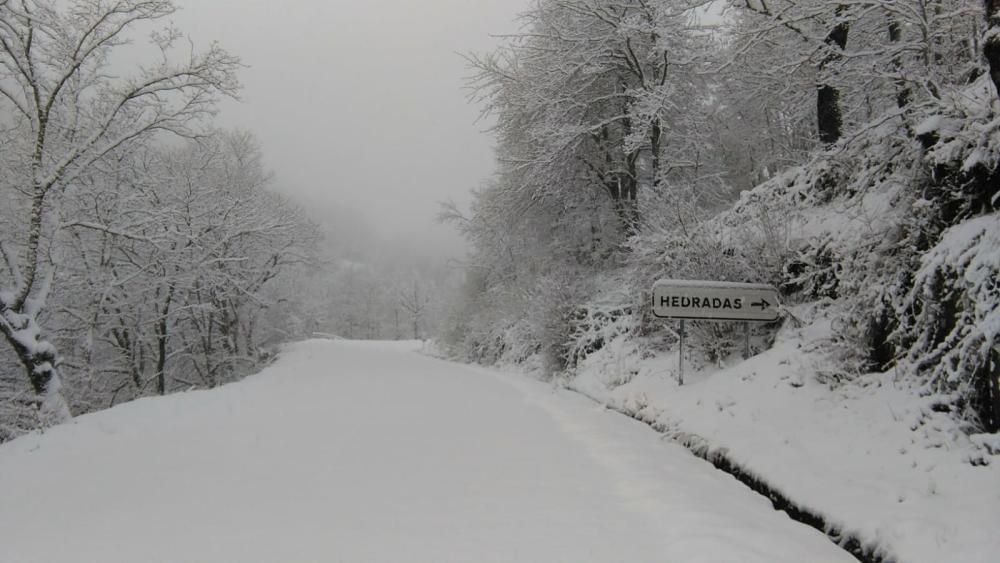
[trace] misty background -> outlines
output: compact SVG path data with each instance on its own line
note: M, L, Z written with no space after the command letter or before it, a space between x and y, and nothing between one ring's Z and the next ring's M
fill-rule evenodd
M199 48L214 40L243 60L241 101L226 100L217 119L221 126L249 129L260 141L266 167L275 173L274 189L304 204L325 230L335 232L340 244L370 245L375 235L384 244L410 253L425 250L428 257L460 257L465 245L455 231L434 221L441 201L451 199L465 204L469 193L493 172L492 141L485 131L489 123L477 121L480 109L468 102L464 81L469 72L461 53L491 51L499 41L496 36L517 30L516 17L526 2L490 0L451 0L356 2L317 0L292 0L280 3L263 0L181 0L173 21Z
M45 424L145 396L233 382L267 362L282 343L315 336L373 339L431 338L451 314L451 300L463 282L466 245L456 231L435 221L445 200L466 207L476 189L494 173L493 145L478 107L469 102L467 53L494 51L502 35L516 30L520 2L477 1L381 2L224 0L0 3L6 46L38 36L38 47L0 51L0 139L0 191L8 204L0 208L0 328L10 346L0 347L0 442ZM50 118L29 117L50 108Z

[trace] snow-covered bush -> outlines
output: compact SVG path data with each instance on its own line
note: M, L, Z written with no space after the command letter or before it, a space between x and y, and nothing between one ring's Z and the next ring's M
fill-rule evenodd
M470 269L460 289L460 298L454 302L442 326L441 341L450 356L470 362L490 364L498 362L519 363L539 352L540 343L527 313L530 305L530 293L522 291L512 291L508 288L491 285L489 278L480 271Z
M934 167L935 178L938 182L959 192L966 200L958 209L970 213L977 213L997 206L1000 186L996 181L996 173L1000 160L1000 111L990 83L984 76L966 88L947 90L939 101L925 108L922 120L914 130L927 147L925 161Z
M900 359L923 391L948 393L961 411L988 428L996 429L995 376L988 376L997 332L993 320L997 306L996 209L1000 187L1000 118L984 78L919 106L910 115L894 114L873 123L828 150L816 154L811 162L790 170L753 190L784 199L792 213L794 259L788 264L781 287L792 300L828 300L838 328L835 359L848 371L884 370Z
M792 257L791 236L795 202L766 188L745 192L733 207L713 216L693 206L681 207L652 203L645 230L630 241L627 281L637 321L649 316L648 292L657 279L686 279L779 284ZM691 349L699 351L708 362L715 363L723 360L739 347L743 337L741 323L690 322ZM665 197L664 201L677 201L678 197Z
M573 268L560 268L552 271L538 280L537 286L531 293L531 306L526 313L534 339L539 345L543 375L549 377L564 370L572 363L571 342L571 335L574 329L574 321L580 310L579 303L586 301L590 284L583 272Z
M912 288L896 306L895 313L902 323L892 336L906 354L905 358L927 391L954 394L959 406L965 406L981 426L994 429L1000 426L1000 366L998 362L1000 326L1000 214L994 213L964 222L946 231L938 244L922 257L920 267L914 275Z
M620 338L631 339L641 331L643 309L641 292L637 293L629 280L612 276L595 282L591 296L580 304L574 311L569 324L570 330L567 340L567 358L569 367L573 368L590 355Z

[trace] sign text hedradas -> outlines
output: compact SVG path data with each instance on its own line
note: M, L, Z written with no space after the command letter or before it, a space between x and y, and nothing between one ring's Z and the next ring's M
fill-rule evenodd
M660 280L654 284L652 294L653 315L662 318L718 320L723 321L775 321L778 317L778 292L773 286L758 284L687 280Z

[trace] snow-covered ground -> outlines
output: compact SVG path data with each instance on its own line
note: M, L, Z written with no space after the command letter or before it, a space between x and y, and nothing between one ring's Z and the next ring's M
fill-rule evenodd
M773 510L768 502L639 423L599 407L579 395L524 378L449 363L417 354L417 345L315 340L295 345L263 373L221 389L139 400L0 446L0 561L14 563L113 562L451 562L653 562L832 562L853 560L818 533Z
M587 359L569 386L599 401L666 429L667 436L725 453L726 457L836 528L856 536L867 545L880 547L888 560L912 563L988 563L1000 561L1000 442L995 434L967 436L949 415L935 410L935 397L920 397L890 373L861 375L851 384L837 384L835 366L819 348L831 339L834 330L823 311L806 306L794 311L801 318L810 320L803 327L782 329L773 348L747 361L733 360L727 369L706 368L685 374L685 385L677 386L677 352L646 359L629 340L619 339Z

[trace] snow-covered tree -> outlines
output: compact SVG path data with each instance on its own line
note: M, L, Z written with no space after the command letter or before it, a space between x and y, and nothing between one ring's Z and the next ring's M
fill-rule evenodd
M62 196L99 161L115 151L125 150L162 132L192 135L199 120L214 111L216 95L234 95L238 86L235 76L239 61L216 45L203 52L187 52L177 63L179 33L167 28L151 36L162 58L123 78L109 71L110 57L127 44L128 34L145 23L163 20L176 9L170 0L78 0L64 4L41 0L21 0L0 3L0 106L10 117L9 127L4 127L4 159L11 167L4 176L3 192L16 210L1 242L5 267L0 294L0 331L17 355L37 396L44 419L64 420L70 413L60 393L58 352L37 320L48 299L55 267L49 249Z
M411 286L401 290L399 297L399 304L409 315L412 326L413 338L419 340L422 336L422 326L425 324L424 317L429 304L426 292L422 290L420 284L414 280Z
M299 210L268 190L270 178L264 173L255 143L249 134L216 132L180 146L133 151L116 160L105 159L85 176L85 189L73 189L64 197L66 207L52 246L61 264L54 282L62 290L52 297L44 320L54 327L54 340L64 349L67 392L76 410L85 411L139 396L195 386L210 387L244 374L257 364L265 344L279 328L277 320L295 296L278 283L311 257L315 230Z
M986 20L986 30L983 44L984 54L988 62L990 77L997 95L1000 99L1000 3L996 0L984 0Z
M677 1L665 2L586 0L546 0L522 15L526 31L495 53L469 58L476 73L470 82L487 113L497 117L496 131L500 141L499 157L505 168L506 183L529 199L562 197L565 192L585 190L601 194L619 218L620 230L626 237L635 232L639 219L639 191L653 188L673 173L695 166L699 130L694 109L705 94L698 80L699 50L706 41L688 25L694 8L706 2Z
M477 270L469 279L482 286L483 299L468 302L490 303L485 314L476 316L482 327L466 348L492 350L496 341L507 351L529 349L531 340L545 342L546 357L556 369L566 360L564 343L574 311L566 308L566 291L585 293L588 278L620 262L626 241L642 229L678 191L677 186L691 184L719 172L704 156L712 144L709 114L714 92L705 74L713 41L710 33L700 27L694 10L707 2L676 0L667 1L545 0L523 14L524 30L493 54L470 57L474 95L497 124L499 172L495 181L478 192L470 214L451 209L444 214L457 222L476 247L470 268ZM703 198L698 189L683 192ZM525 347L511 341L525 338Z
M901 1L865 0L846 2L832 2L817 0L731 0L733 27L732 53L729 65L753 84L753 75L765 80L761 84L774 94L776 86L783 85L786 105L790 100L799 113L809 110L819 142L831 145L849 130L884 114L893 106L903 111L910 104L930 96L938 96L942 87L959 77L968 80L981 70L977 31L980 26L980 8L974 0L905 0Z
M474 245L465 281L445 332L455 352L472 360L524 360L540 352L557 371L619 337L637 342L649 335L647 292L655 278L672 277L772 283L780 288L788 303L815 301L838 325L837 337L824 344L848 378L892 367L920 392L935 394L975 427L995 430L1000 419L1000 387L996 384L995 273L1000 267L990 247L1000 191L1000 136L997 79L1000 12L993 0L730 0L720 27L709 34L689 15L694 3L659 1L541 0L525 15L523 32L494 54L473 59L475 92L497 122L499 172L493 182L477 192L468 214L450 207L444 213ZM705 355L716 361L726 355L733 330L714 324L701 338Z

